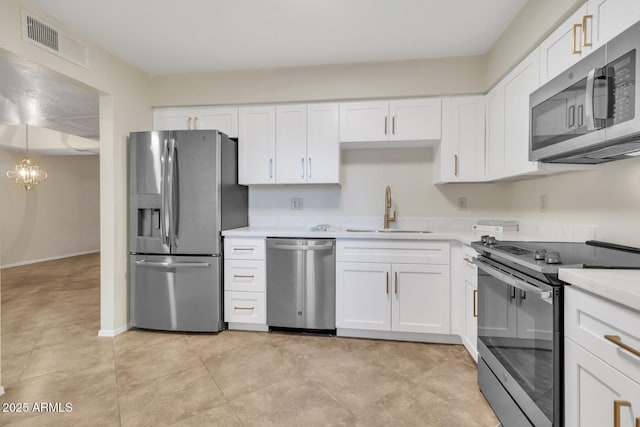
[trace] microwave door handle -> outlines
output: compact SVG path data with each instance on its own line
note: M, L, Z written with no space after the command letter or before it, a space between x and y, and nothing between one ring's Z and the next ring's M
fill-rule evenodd
M501 281L509 285L522 291L529 292L535 295L543 301L552 304L552 291L544 291L535 286L496 270L474 257L474 264L476 264L479 269Z
M595 69L590 70L587 76L586 86L585 107L585 118L587 130L591 131L596 129L595 123L594 110L594 93L595 75L598 69L594 68Z

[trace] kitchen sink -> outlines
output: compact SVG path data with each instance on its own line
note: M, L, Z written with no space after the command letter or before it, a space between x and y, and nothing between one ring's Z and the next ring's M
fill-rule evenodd
M346 229L347 232L357 232L390 233L423 233L421 234L431 233L431 231L424 230L406 229Z

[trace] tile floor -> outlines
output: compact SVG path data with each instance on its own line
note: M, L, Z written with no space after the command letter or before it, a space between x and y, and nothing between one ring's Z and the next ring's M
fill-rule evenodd
M132 330L113 338L99 338L99 256L95 254L2 270L2 383L7 391L0 401L5 410L10 403L26 403L30 411L21 413L0 412L0 425L23 426L160 426L164 425L251 426L437 426L494 427L498 421L476 386L476 366L462 346L380 341L286 334L225 331L219 334L166 333ZM72 412L33 412L34 402L72 403Z

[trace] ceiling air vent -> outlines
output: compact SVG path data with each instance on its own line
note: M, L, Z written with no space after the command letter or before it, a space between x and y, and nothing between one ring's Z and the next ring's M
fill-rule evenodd
M87 45L74 38L34 17L27 11L22 9L22 31L23 39L37 46L78 65L88 68L88 58Z

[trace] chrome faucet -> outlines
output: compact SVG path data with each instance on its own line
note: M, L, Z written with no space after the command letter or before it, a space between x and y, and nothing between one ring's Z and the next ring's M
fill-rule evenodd
M391 222L395 222L396 220L396 210L393 211L393 216L391 217L389 211L392 205L391 196L391 191L390 186L387 186L385 192L385 206L384 223L384 227L385 229L389 228L389 223Z

